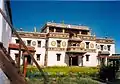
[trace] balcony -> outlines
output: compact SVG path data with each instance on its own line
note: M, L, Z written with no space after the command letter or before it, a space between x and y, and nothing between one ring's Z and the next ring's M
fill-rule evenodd
M84 53L88 52L92 53L96 53L96 49L86 49L78 47L73 46L69 46L67 49L67 52L80 53Z
M73 37L69 38L69 41L77 41L81 42L83 40L80 38L76 37Z
M67 52L71 52L80 53L86 53L85 49L83 49L79 47L70 46L67 48Z

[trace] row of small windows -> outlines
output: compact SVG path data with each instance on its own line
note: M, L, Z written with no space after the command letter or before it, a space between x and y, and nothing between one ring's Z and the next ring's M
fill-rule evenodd
M61 54L56 54L57 56L57 61L60 61ZM89 61L89 56L91 55L86 55L86 61Z
M36 57L37 61L40 61L40 55L42 54L36 54ZM57 56L57 61L60 61L61 54L56 54Z
M108 49L108 51L111 51L111 45L106 45L108 46L102 45L98 45L96 44L97 49L106 50Z
M32 42L31 40L27 40L27 46L31 46L31 43L34 47L36 44L36 42L34 41ZM37 41L37 46L40 47L41 47L41 41ZM19 43L19 41L20 40L16 39L16 43Z

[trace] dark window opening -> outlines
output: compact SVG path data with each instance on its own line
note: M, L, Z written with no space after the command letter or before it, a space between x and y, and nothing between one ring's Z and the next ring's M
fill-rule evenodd
M100 45L101 49L102 50L103 50L103 46L105 45Z
M89 61L89 55L86 55L86 61Z
M112 50L110 49L111 45L107 45L108 49L108 51Z
M57 47L60 47L61 43L61 41L59 40L57 40Z
M56 32L62 32L62 28L56 28Z
M15 62L18 63L18 58L19 54L15 54Z
M89 49L89 42L86 42L86 49Z
M21 41L18 39L16 39L16 43L19 43Z
M27 46L31 46L31 40L27 40Z
M57 61L60 61L60 58L61 54L56 54L57 56Z
M38 47L41 47L41 41L38 41Z
M36 54L37 56L37 61L40 61L40 55L42 54Z
M81 34L86 35L89 33L86 31L81 31Z
M73 46L76 46L76 43L74 43Z
M49 32L54 32L54 27L50 27L49 30Z

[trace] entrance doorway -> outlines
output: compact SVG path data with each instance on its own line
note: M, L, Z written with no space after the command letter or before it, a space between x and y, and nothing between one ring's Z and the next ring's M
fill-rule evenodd
M25 56L27 57L27 64L30 65L32 64L30 55Z
M74 57L69 57L69 66L78 66L78 56Z

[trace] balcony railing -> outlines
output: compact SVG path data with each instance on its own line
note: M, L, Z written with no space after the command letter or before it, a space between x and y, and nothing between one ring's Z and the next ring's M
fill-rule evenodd
M86 52L85 49L83 49L79 47L76 47L70 46L67 48L67 52L78 52L85 53Z
M70 46L67 48L67 52L75 52L84 53L88 52L95 53L96 51L96 49L85 49L78 47L74 46Z

